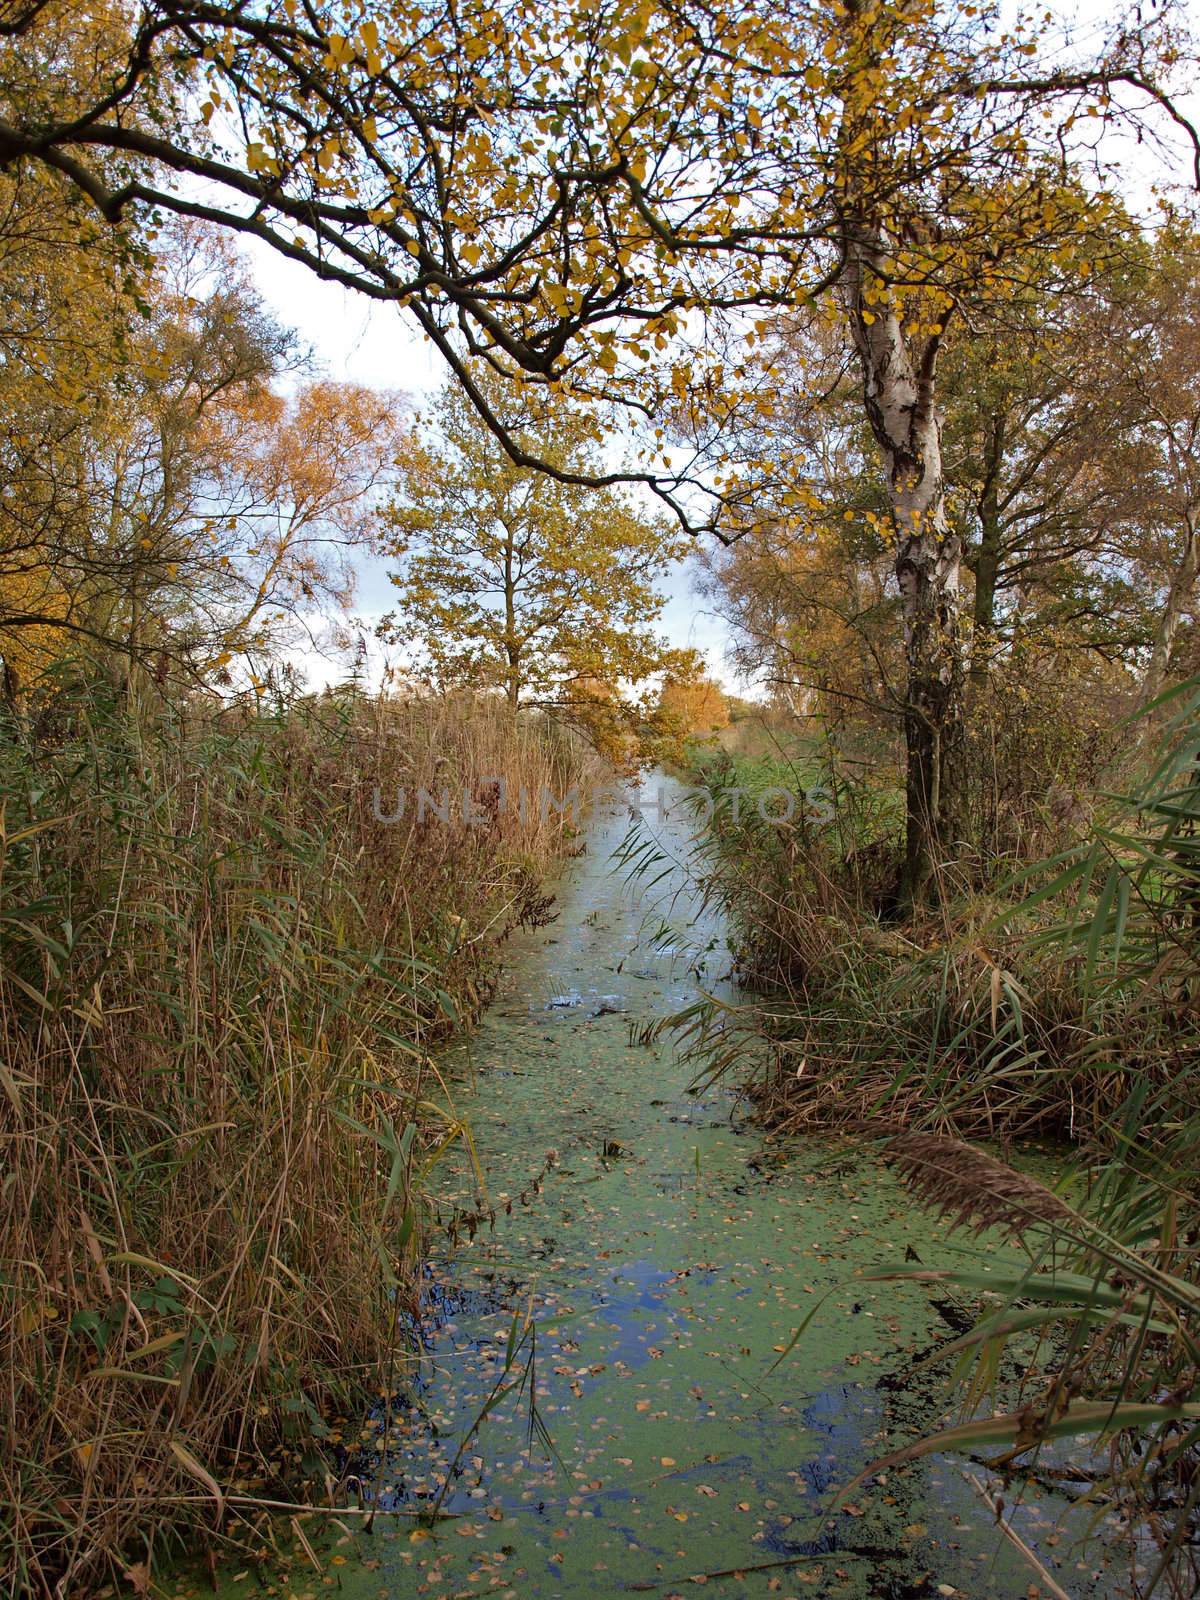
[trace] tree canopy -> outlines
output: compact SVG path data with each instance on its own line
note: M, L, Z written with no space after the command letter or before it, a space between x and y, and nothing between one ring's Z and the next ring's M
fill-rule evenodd
M690 653L670 648L654 631L662 603L658 582L687 549L687 540L661 517L641 515L616 491L582 488L515 465L456 387L442 392L430 427L407 440L400 454L401 491L381 514L385 548L401 562L393 575L398 607L383 625L385 637L409 647L410 665L440 689L465 687L501 692L513 712L534 707L584 728L599 746L615 751L622 737L647 723L646 695L651 677L690 664ZM533 407L521 438L567 473L587 471L598 450L593 419L549 395Z
M0 77L0 162L39 167L87 198L108 221L173 213L219 223L375 300L404 307L444 357L456 383L514 462L576 485L643 484L690 529L729 534L764 497L801 516L808 503L775 418L775 375L754 354L775 313L820 306L843 326L860 375L862 413L883 467L891 559L903 628L907 814L906 893L920 895L937 853L953 852L960 832L964 736L963 537L946 509L939 364L952 329L981 327L1027 283L1052 296L1086 284L1116 208L1106 133L1116 123L1144 138L1177 137L1200 184L1200 139L1172 97L1188 73L1188 46L1171 8L1116 24L1095 50L1065 47L1051 15L1004 24L997 5L955 7L940 0L796 0L747 8L677 0L542 5L351 0L271 0L262 7L179 0L75 10L60 0L23 0L3 25L11 41ZM583 469L556 463L522 434L529 385L555 386L637 429L633 450L612 449ZM760 450L730 450L749 417L765 426Z
M1169 95L1181 45L1168 15L1113 34L1101 50L1066 67L1047 24L1001 27L991 7L807 3L756 8L679 4L542 5L409 5L400 0L275 0L261 7L176 0L77 9L58 0L27 0L9 11L0 99L0 160L45 166L112 219L174 212L221 222L332 280L407 309L440 350L477 408L524 464L534 463L517 438L520 398L480 385L480 367L622 401L652 422L682 397L702 390L714 404L707 449L693 456L656 451L614 475L646 480L694 527L712 524L746 492L749 475L720 469L720 413L763 399L743 363L750 312L796 304L843 285L868 345L894 338L882 307L904 308L914 374L926 369L946 320L1014 271L1013 250L1040 243L1051 255L1105 203L1101 183L1085 196L1062 180L1064 149L1088 150L1083 130L1153 107L1182 124Z

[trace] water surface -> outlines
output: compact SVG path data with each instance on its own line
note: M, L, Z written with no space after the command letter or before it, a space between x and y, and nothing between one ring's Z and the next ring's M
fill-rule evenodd
M683 870L631 889L612 855L630 825L626 811L598 817L559 894L557 922L516 942L503 990L476 1034L440 1062L458 1108L469 1117L487 1192L464 1157L441 1172L442 1219L460 1214L457 1243L436 1234L419 1335L422 1353L411 1405L390 1420L385 1441L375 1417L355 1466L377 1486L384 1515L338 1578L349 1592L384 1596L497 1594L521 1600L650 1592L675 1597L705 1582L719 1595L1018 1596L1039 1593L1036 1574L999 1533L955 1462L921 1465L876 1483L830 1513L835 1487L933 1415L937 1393L895 1384L910 1355L946 1333L944 1314L922 1289L855 1282L855 1272L916 1253L927 1262L946 1254L945 1236L878 1162L847 1146L822 1139L781 1144L750 1125L726 1091L689 1095L689 1074L665 1041L649 1049L632 1041L641 1026L722 985L729 965L718 927L698 916ZM1114 1592L1044 1506L1018 1512L1018 1526L1071 1595ZM686 821L647 813L665 852L686 855ZM834 1293L798 1348L774 1366L817 1295ZM492 1410L464 1451L460 1445L494 1392L516 1376L529 1380ZM536 1330L505 1372L514 1314ZM454 1517L425 1530L410 1513L438 1502ZM496 1211L473 1232L461 1213Z

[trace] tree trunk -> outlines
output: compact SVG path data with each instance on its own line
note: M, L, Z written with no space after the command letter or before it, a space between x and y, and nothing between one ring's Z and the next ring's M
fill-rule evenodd
M1141 686L1140 700L1144 706L1159 693L1167 675L1174 641L1185 608L1195 589L1200 563L1200 532L1195 515L1189 512L1185 524L1185 539L1183 555L1172 579L1163 613L1160 619L1150 658Z
M19 670L7 656L0 656L0 680L2 684L3 696L15 720L23 723L25 711L25 703L24 688Z
M1005 438L1005 420L1003 415L995 415L979 503L980 541L974 565L975 584L970 666L971 685L976 691L986 686L990 674L991 654L995 641L995 614L996 592L1001 556L1001 530L998 490Z
M848 227L843 282L852 335L862 368L866 414L888 470L895 541L895 570L902 603L907 675L904 720L906 752L906 847L899 899L908 906L925 898L934 872L958 838L965 773L962 654L959 611L962 546L946 518L941 446L941 420L936 400L937 335L927 335L917 359L896 314L878 295L886 279L887 252L879 233L859 222Z
M506 669L505 684L505 695L511 713L515 716L519 708L522 684L520 665L521 646L517 638L516 621L516 582L514 570L514 539L511 530L506 528L504 552L504 583L505 627L504 644Z

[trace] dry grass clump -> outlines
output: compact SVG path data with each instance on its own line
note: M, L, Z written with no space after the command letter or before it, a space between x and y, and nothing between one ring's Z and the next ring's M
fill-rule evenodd
M547 913L538 876L570 837L559 817L492 808L482 825L428 816L388 827L373 817L372 787L465 785L491 773L534 791L579 780L579 756L569 744L470 702L402 705L347 696L230 710L199 700L136 711L110 691L74 684L0 745L5 806L0 854L0 1260L0 1428L0 1584L6 1592L75 1593L105 1576L156 1565L177 1540L203 1529L212 1542L250 1536L257 1495L291 1496L302 1478L327 1471L327 1418L378 1382L394 1342L396 1304L411 1290L429 1122L454 1124L427 1066L427 1049L485 998L504 934Z
M832 820L807 819L802 795L791 824L777 827L744 803L738 815L719 803L697 866L708 894L726 916L749 997L737 1006L698 1006L685 1019L685 1040L705 1074L735 1076L752 1093L764 1118L783 1131L880 1117L937 1132L1006 1139L1039 1134L1105 1142L1133 1088L1186 1088L1199 1055L1194 957L1199 788L1188 774L1199 719L1190 703L1167 733L1169 753L1130 800L1108 799L1084 831L1059 831L1052 853L982 893L953 893L900 919L882 891L895 850L885 797L852 784L837 792ZM719 768L703 775L715 794L744 774ZM797 782L777 769L774 783Z

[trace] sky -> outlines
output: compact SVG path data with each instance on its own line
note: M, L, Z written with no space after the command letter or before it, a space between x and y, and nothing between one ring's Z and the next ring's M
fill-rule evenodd
M442 360L402 310L373 302L339 286L321 282L304 268L252 243L247 250L262 297L282 321L296 329L312 351L319 370L329 378L397 391L418 406L443 383ZM731 638L725 624L696 592L694 563L680 563L666 578L662 630L672 644L699 649L713 677L734 693L754 694L754 686L736 675L727 658ZM1113 24L1115 8L1103 0L1077 0L1051 7L1063 24L1066 53L1096 45ZM364 553L358 556L355 613L369 626L390 607L386 560ZM1118 156L1132 192L1149 195L1151 183L1163 172L1160 154L1126 140ZM343 677L345 664L312 650L292 656L313 688ZM1185 10L1194 31L1200 32L1200 0L1189 0ZM1184 108L1194 119L1200 118L1200 91L1188 96ZM1171 164L1182 177L1185 167L1180 150ZM1002 6L1006 21L1016 14L1016 4ZM371 656L377 670L381 657L375 647Z

